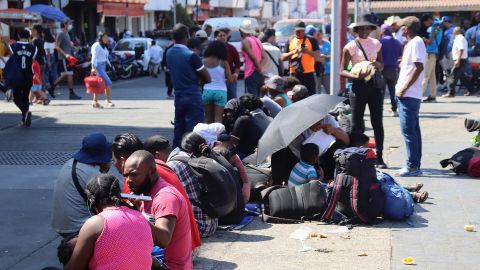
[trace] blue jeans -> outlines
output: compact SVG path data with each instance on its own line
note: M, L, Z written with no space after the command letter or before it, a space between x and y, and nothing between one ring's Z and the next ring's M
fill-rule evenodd
M99 76L104 80L106 87L108 87L112 85L112 82L109 77L107 73L106 72L106 68L107 62L98 62L96 67L95 67L97 75L98 76Z
M245 79L245 84L246 92L255 95L253 96L258 96L260 91L260 89L263 85L264 83L264 79L262 74L256 71L255 72L251 74L248 78Z
M183 94L176 91L174 103L175 107L174 133L173 148L180 146L181 144L182 137L185 133L193 131L193 128L199 123L203 123L205 119L203 102L202 100L202 96L199 91L198 94Z
M231 100L229 99L237 98L237 81L232 82L234 83L228 83L227 81L227 101Z
M421 163L422 149L422 143L421 132L419 122L419 112L421 103L420 99L413 98L407 97L401 98L397 98L398 111L400 120L401 131L405 141L406 146L407 160L407 164L406 164L409 169L416 169L420 168Z

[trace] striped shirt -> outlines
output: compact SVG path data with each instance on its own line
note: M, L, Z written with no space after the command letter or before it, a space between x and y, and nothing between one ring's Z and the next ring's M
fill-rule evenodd
M288 182L288 186L295 186L304 184L309 182L310 180L318 178L318 176L316 170L314 166L306 163L307 162L299 161L294 167L291 172Z

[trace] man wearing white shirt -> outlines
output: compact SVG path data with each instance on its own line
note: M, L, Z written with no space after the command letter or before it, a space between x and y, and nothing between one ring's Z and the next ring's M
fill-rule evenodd
M153 77L157 78L158 71L161 64L162 59L163 51L161 47L157 45L155 40L153 40L152 43L150 50L149 49L150 55L150 72L153 76Z
M454 62L453 68L450 74L451 82L448 87L448 93L442 96L446 98L451 98L455 97L455 90L458 80L460 79L463 85L467 87L468 89L467 95L472 92L471 85L466 77L464 72L466 67L468 63L468 43L466 39L462 34L462 31L460 27L455 27L453 31L454 39L452 49L452 58Z
M404 48L398 81L396 87L396 93L401 130L406 146L407 159L405 167L398 171L397 175L405 177L418 176L422 175L422 170L420 169L422 152L422 142L419 121L419 113L423 89L422 84L424 77L424 69L427 58L426 48L422 39L417 35L421 26L420 22L417 17L410 16L403 19L401 23L403 26L404 36L406 36L408 41Z

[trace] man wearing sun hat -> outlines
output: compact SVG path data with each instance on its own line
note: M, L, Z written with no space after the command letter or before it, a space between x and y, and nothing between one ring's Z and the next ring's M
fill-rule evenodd
M403 32L399 24L401 22L401 18L398 16L389 16L384 22L384 24L386 24L390 26L391 28L392 36L401 43L404 44L408 41L407 40L403 35Z
M109 171L112 156L111 145L102 133L91 133L83 138L81 149L73 155L73 157L65 163L58 174L54 189L53 200L52 226L54 230L64 238L72 234L78 233L84 222L91 216L86 203L86 197L84 191L86 185L91 178L101 173L105 173Z
M264 80L263 75L263 68L268 60L267 56L263 48L261 41L255 36L256 30L253 26L251 20L246 19L241 22L239 30L242 38L241 48L244 59L245 64L244 69L245 87L247 92L252 94L258 96Z

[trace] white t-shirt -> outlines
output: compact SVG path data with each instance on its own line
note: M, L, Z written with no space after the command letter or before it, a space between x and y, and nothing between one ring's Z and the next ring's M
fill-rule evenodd
M460 50L463 50L463 52L461 56L461 59L466 59L468 58L468 54L467 49L468 51L468 45L467 41L463 35L460 34L456 36L453 43L452 52L452 58L453 60L457 60L460 53Z
M44 42L44 49L47 55L47 53L53 54L56 46L56 44L52 42Z
M426 48L423 40L417 36L408 42L405 46L400 67L400 71L396 87L397 91L404 88L408 82L410 76L414 73L415 69L415 63L422 63L425 69L425 65L427 57ZM424 79L424 69L417 79L407 90L404 95L404 97L409 97L418 99L422 99L422 82Z
M150 47L150 57L151 57L150 61L155 64L160 64L162 59L163 51L161 47L157 45Z
M395 33L393 33L394 38L399 41L403 45L407 43L407 41L406 37L403 36L403 32L401 26L398 31Z

